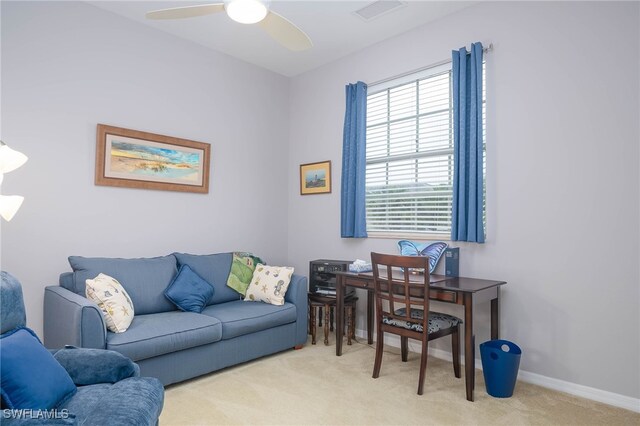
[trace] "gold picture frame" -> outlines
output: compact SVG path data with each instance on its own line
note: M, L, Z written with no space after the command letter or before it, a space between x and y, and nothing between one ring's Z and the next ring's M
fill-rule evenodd
M331 161L321 161L323 162L309 163L300 165L300 194L305 195L331 193Z
M97 128L95 185L188 192L209 193L210 144L184 139L134 130L106 125L98 123Z

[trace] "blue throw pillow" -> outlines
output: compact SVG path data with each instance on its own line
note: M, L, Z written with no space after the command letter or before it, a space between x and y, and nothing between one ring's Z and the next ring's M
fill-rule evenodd
M447 243L442 242L438 242L427 244L416 243L406 240L398 240L398 245L401 255L406 256L429 256L430 273L433 273L441 257L448 246Z
M11 409L36 409L49 410L54 408L65 401L76 393L77 389L66 370L55 360L53 356L42 344L33 331L27 328L17 328L0 336L0 367L1 385L0 390L6 406Z
M187 312L201 313L214 293L214 287L196 273L187 265L182 265L177 275L169 285L164 293L166 297L180 309Z

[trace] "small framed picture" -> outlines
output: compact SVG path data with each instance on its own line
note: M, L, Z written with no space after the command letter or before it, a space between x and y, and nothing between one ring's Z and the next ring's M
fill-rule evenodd
M324 162L310 163L300 165L300 191L301 195L319 194L331 192L331 161L322 161Z

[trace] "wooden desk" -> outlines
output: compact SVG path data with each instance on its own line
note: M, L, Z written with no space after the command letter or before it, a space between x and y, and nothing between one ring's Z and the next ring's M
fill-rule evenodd
M430 299L464 306L465 376L467 400L473 401L473 393L475 382L475 337L473 333L473 302L491 301L491 339L499 339L499 288L507 282L460 277L449 277L432 274L430 278ZM336 286L336 355L341 357L344 326L344 294L347 286L368 290L367 305L367 335L369 344L373 344L373 335L374 285L372 272L362 273L336 272L337 281ZM397 275L401 280L401 272ZM420 280L421 276L415 279Z

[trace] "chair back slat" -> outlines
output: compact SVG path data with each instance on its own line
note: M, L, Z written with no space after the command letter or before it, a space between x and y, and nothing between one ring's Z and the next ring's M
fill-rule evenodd
M404 256L381 254L372 252L371 255L373 272L376 307L376 315L402 321L409 321L422 324L424 330L428 330L429 294L429 285L430 281L429 268L429 258L421 256ZM423 309L422 319L411 318L411 308ZM415 275L410 272L414 269L422 269L425 273ZM388 307L383 302L387 302Z

